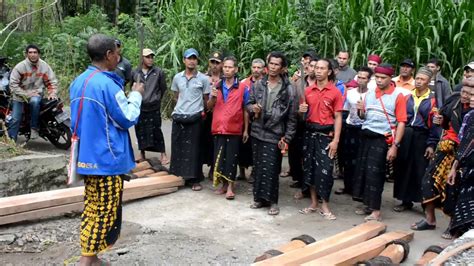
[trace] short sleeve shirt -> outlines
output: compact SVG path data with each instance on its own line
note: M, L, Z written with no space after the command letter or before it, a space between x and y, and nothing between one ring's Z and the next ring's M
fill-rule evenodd
M184 70L174 76L172 83L171 90L179 93L178 101L174 109L173 114L194 114L200 112L204 110L204 104L203 95L210 94L210 83L208 77L200 72L198 72L188 80L186 76Z
M343 97L341 93L335 86L331 81L322 90L318 89L317 84L309 87L305 90L305 95L306 101L309 106L307 121L311 123L316 123L320 125L334 125L334 114L337 112L341 112L343 107Z
M347 95L346 100L344 106L344 110L349 111L349 114L346 121L347 123L348 124L356 126L362 125L363 121L358 115L357 102L360 101L362 102L365 98L365 96L367 92L361 93L355 88L356 89L351 89L347 91Z

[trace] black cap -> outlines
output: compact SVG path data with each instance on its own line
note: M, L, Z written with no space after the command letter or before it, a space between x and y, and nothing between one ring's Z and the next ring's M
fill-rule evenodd
M219 63L223 61L223 57L222 53L218 51L214 51L209 57L209 60L214 60L219 62Z
M403 60L400 64L400 66L408 66L412 68L415 68L415 62L414 64L413 60L409 59L407 59Z
M122 42L118 39L115 39L115 44L119 47L123 46L122 45Z
M305 51L302 56L303 57L310 57L312 59L317 58L317 56L315 52L310 50L306 51Z

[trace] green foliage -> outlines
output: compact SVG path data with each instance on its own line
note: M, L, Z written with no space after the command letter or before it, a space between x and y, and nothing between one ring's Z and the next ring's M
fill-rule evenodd
M51 27L38 28L29 33L15 33L2 52L8 55L14 64L23 58L23 48L30 42L39 44L44 49L43 58L49 62L60 78L63 98L68 98L66 89L73 78L83 70L89 61L85 51L86 40L92 33L100 32L116 36L124 43L124 55L135 67L139 61L138 29L143 25L145 46L156 51L156 63L165 70L170 84L172 76L182 70L182 52L189 47L195 47L201 54L201 70L206 71L208 54L214 50L220 50L227 54L234 54L240 61L241 77L249 74L251 60L257 57L264 58L272 50L284 51L292 63L290 69L294 70L303 50L314 49L322 57L334 57L339 49L346 49L352 52L350 64L355 67L365 64L368 54L375 53L381 55L385 61L397 65L405 58L412 58L418 67L432 57L438 57L443 63L442 73L454 84L460 79L463 65L474 57L474 33L473 20L474 0L446 1L442 0L267 0L140 0L141 6L132 8L137 1L130 2L118 18L118 24L115 28L101 9L94 7L88 13L66 18L59 26L51 19ZM168 94L163 105L164 113L169 113L173 104L172 96Z

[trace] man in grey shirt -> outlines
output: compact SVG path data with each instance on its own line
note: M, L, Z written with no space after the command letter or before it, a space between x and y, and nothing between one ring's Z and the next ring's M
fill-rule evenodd
M348 51L342 50L340 50L336 58L339 65L339 71L336 76L336 79L342 81L343 83L347 83L349 81L354 79L357 73L355 70L348 66L348 63L350 58L350 54Z
M125 91L125 89L128 83L132 81L133 77L132 76L132 66L128 59L124 58L122 54L122 44L120 40L116 39L115 42L118 49L119 55L120 57L119 62L114 72L121 77L124 81L123 87Z
M436 101L437 101L438 108L441 108L444 104L446 100L452 93L451 87L449 83L446 78L441 75L440 68L441 68L439 60L436 58L432 58L427 62L426 66L433 72L433 76L431 82L430 80L429 86L430 90L435 92Z
M172 114L173 123L172 126L171 155L170 172L175 175L183 177L187 185L191 186L194 191L199 191L203 188L200 184L203 178L199 153L199 145L202 122L202 117L205 110L205 104L208 100L210 89L210 83L208 77L197 70L199 54L195 49L191 48L185 51L183 55L183 61L185 65L185 70L175 75L172 82L171 90L174 92L177 102Z

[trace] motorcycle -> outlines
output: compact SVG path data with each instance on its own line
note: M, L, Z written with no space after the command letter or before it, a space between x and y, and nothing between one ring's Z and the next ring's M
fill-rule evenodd
M40 125L38 133L40 137L51 142L56 147L60 149L66 150L70 148L72 134L70 129L71 125L71 122L69 114L63 110L64 104L60 99L54 100L42 99L41 104L39 117ZM10 95L7 86L0 86L0 122L3 121L7 129L12 118L11 114ZM30 127L31 115L29 111L29 104L24 104L22 120L20 123L19 135L24 135L29 141L31 128ZM3 132L3 125L0 130L0 136L3 134L7 134L7 132Z

